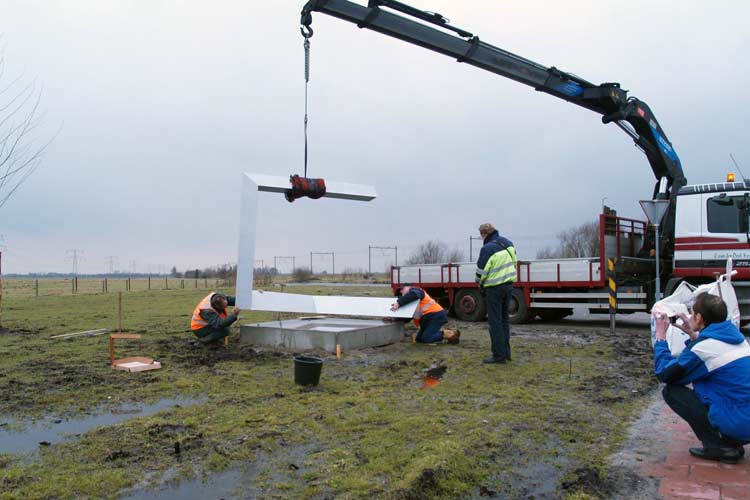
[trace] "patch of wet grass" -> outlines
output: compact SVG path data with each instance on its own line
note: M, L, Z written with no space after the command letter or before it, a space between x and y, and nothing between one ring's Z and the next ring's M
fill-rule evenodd
M514 498L530 490L522 468L560 471L554 482L563 496L562 481L575 481L575 469L606 470L606 456L616 447L643 394L653 383L646 348L624 352L623 343L648 346L647 332L627 331L627 341L607 335L605 326L565 326L562 337L545 325L523 325L513 339L514 361L504 366L480 364L489 344L485 324L463 324L460 346L424 346L407 343L346 353L340 361L325 352L321 385L309 389L293 385L292 357L286 353L240 346L234 338L228 348L209 349L193 346L188 327L189 313L206 290L133 292L125 296L125 329L144 332L143 339L123 346L123 350L158 358L165 368L135 375L109 369L105 336L53 341L49 335L112 326L114 295L63 297L8 299L14 306L5 319L12 333L1 337L0 413L22 417L75 414L127 402L151 402L163 398L207 396L205 402L103 427L40 450L40 461L29 463L0 455L0 498L34 498L117 497L121 492L199 479L218 471L252 470L252 484L259 497L323 497L441 498L480 495L480 487ZM421 391L425 369L436 364L448 367L437 386ZM276 314L249 313L245 318L254 323L278 318ZM354 294L356 290L327 288L320 293ZM585 494L587 485L579 482L568 493ZM388 290L365 289L360 292L388 294ZM299 293L316 293L301 286Z

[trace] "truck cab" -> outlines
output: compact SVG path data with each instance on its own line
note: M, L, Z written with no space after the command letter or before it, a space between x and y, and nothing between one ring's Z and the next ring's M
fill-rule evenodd
M688 185L681 188L676 199L673 269L665 291L669 295L682 280L697 285L713 281L717 275L725 272L726 260L731 257L738 273L734 276L733 281L741 311L741 319L744 324L750 321L750 231L749 211L750 199L750 182L734 182Z

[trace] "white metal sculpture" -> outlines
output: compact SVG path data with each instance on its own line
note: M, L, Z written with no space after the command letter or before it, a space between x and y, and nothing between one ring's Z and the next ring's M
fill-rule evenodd
M282 193L290 187L289 178L253 173L244 173L242 177L238 257L237 262L236 305L242 309L281 312L293 312L319 314L332 314L379 317L390 317L411 318L416 307L416 302L402 307L395 312L389 311L394 299L386 298L340 296L316 296L299 294L253 291L253 271L255 260L255 249L259 191ZM326 193L324 197L361 201L370 201L377 196L375 190L372 186L326 181Z

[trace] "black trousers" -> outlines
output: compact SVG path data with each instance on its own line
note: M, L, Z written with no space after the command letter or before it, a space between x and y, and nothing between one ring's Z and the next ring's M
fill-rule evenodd
M685 386L667 384L662 392L665 401L670 407L676 413L688 423L697 437L703 444L704 448L734 447L747 444L747 442L739 441L720 433L710 422L708 416L709 407L700 400L693 390Z

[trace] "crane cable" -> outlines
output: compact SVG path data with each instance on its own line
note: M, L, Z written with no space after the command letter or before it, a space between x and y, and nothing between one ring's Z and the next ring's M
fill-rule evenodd
M313 36L313 29L309 26L303 26L299 28L304 39L303 45L305 54L304 68L305 84L304 122L304 177L307 178L308 150L308 138L307 134L308 120L308 91L309 81L310 59L310 43L309 39Z

